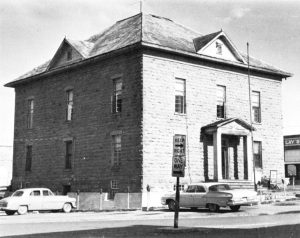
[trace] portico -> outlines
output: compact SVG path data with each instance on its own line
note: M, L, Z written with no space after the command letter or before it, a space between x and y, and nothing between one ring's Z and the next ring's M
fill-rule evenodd
M253 162L252 149L251 130L255 130L252 126L239 118L232 118L228 119L220 120L208 125L202 127L202 135L204 147L204 171L206 180L221 181L253 181Z

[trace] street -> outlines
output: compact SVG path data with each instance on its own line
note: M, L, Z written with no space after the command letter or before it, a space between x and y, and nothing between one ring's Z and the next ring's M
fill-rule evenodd
M142 237L164 237L168 236L177 237L193 237L197 236L206 237L244 237L299 237L300 231L300 202L296 201L273 205L274 204L245 207L240 211L234 213L227 209L222 209L220 213L210 213L205 209L200 209L196 211L192 211L189 209L181 209L179 217L179 229L173 229L174 213L165 209L161 209L152 211L118 211L96 212L73 212L68 214L60 213L31 213L21 216L16 215L12 216L6 216L2 211L0 214L0 236L40 237Z

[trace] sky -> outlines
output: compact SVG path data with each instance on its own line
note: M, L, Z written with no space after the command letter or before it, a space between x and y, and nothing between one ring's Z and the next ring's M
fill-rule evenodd
M143 0L143 12L169 18L202 34L208 34L223 29L238 49L242 52L246 52L246 42L250 43L250 55L294 74L294 76L283 81L282 86L283 130L284 135L300 134L300 18L300 1L282 0L246 0L240 1L224 0ZM14 109L14 89L3 87L4 84L29 71L39 65L52 58L64 37L76 40L84 40L110 26L117 21L137 14L140 10L140 1L135 0L25 0L0 0L0 134L0 145L13 145Z

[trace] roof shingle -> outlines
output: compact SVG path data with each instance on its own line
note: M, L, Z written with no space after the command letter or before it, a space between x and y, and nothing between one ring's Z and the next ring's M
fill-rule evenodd
M68 42L84 57L83 60L110 52L138 43L144 43L174 50L184 53L184 52L198 56L197 51L211 40L217 36L220 32L216 32L211 34L205 35L198 33L169 19L152 15L146 15L141 13L117 22L113 25L100 33L95 35L84 41L78 41L67 39ZM250 60L250 66L256 69L266 70L272 73L287 77L291 76L291 74L251 57ZM4 86L14 87L20 80L24 81L24 79L51 71L48 67L50 60L27 73L19 77L13 81ZM245 60L247 63L247 55L241 54Z

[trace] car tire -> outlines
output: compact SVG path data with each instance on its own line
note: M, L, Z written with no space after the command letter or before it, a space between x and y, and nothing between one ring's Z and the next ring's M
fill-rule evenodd
M240 208L240 205L236 205L234 206L230 206L230 208L233 212L237 212Z
M4 212L8 215L14 215L15 213L15 211L6 211Z
M26 206L19 206L18 211L17 209L17 213L20 215L23 215L27 213L28 211L28 207Z
M65 203L63 206L62 210L64 211L62 212L69 213L70 213L72 209L72 205L69 203Z
M176 202L174 200L170 200L168 203L168 207L170 211L175 211L176 206Z
M214 204L208 204L208 208L210 212L218 212L220 207L218 206L220 205Z

